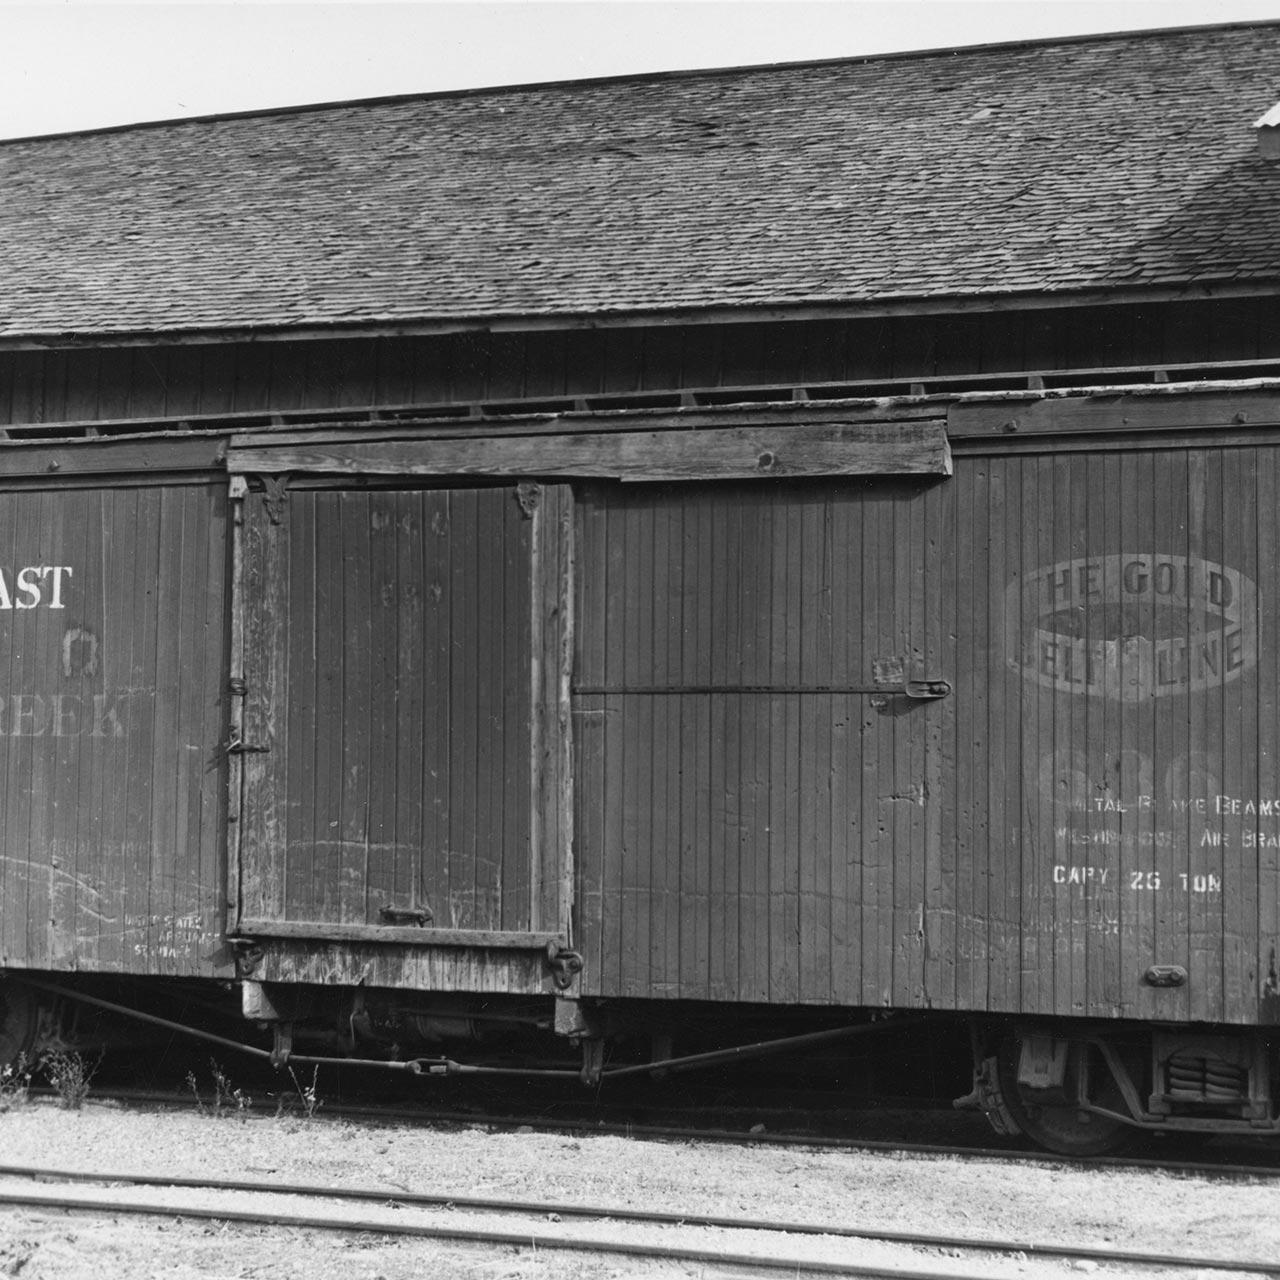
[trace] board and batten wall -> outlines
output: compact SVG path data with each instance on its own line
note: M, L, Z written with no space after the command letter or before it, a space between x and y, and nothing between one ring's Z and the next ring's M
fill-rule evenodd
M724 324L669 324L645 327L292 340L218 341L0 350L0 425L24 426L67 422L493 401L833 382L918 381L958 376L1278 359L1276 300L1261 298L1036 310Z
M575 716L579 941L587 962L583 988L599 995L913 1007L1241 1022L1276 1019L1280 933L1280 794L1275 566L1280 563L1280 446L1164 446L1151 438L1057 451L970 447L946 481L868 480L580 490ZM901 656L911 676L949 680L952 694L934 702L893 696L876 706L873 662ZM1150 966L1182 971L1180 985L1151 986Z
M227 598L226 485L205 481L99 487L0 486L0 922L0 964L13 967L229 977L233 958L222 940L225 913L224 866L225 775L223 749Z

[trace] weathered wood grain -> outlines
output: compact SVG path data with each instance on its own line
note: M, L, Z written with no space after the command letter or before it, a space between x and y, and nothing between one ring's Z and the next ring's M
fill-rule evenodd
M1107 433L1183 430L1248 425L1252 428L1280 425L1280 397L1274 391L1256 390L1190 395L1173 388L1136 394L1114 393L996 401L980 400L961 401L950 406L947 413L948 432L955 437L1024 435L1041 433L1095 431Z
M70 490L16 486L0 494L0 569L6 582L0 606L0 808L6 818L0 849L0 953L11 966L224 977L229 967L214 945L226 900L221 880L225 770L217 745L222 735L225 671L226 502L222 490L205 483ZM46 574L39 603L16 587L21 566L63 566L57 602ZM218 546L217 577L208 581L209 544Z
M287 710L291 706L287 644L289 614L291 561L288 553L292 511L287 503L276 509L273 520L264 492L253 492L245 499L243 590L255 607L244 611L244 678L247 686L241 717L241 739L228 745L232 753L241 755L241 813L240 817L241 897L243 912L256 917L284 914L286 893L284 866L276 864L275 853L287 848L287 799L282 777L290 762Z
M839 318L810 311L756 314L754 323L712 323L705 314L694 320L614 317L627 328L589 328L554 318L558 330L445 332L278 335L231 342L228 335L134 336L131 342L86 350L0 350L0 421L35 423L235 411L263 412L342 405L428 405L480 399L550 395L584 397L611 391L657 391L884 380L901 384L943 376L1176 364L1176 356L1196 365L1215 360L1242 363L1275 355L1267 339L1274 326L1274 299L1245 297L1085 306L1066 295L1029 310L1006 312L998 300L942 317L928 314Z
M843 1000L891 1003L901 988L923 1000L925 886L937 861L937 835L922 814L932 796L924 772L931 748L922 728L938 711L922 704L885 715L871 706L873 661L898 649L915 670L931 647L911 634L939 625L939 611L912 601L931 542L923 513L946 489L881 481L812 485L669 487L644 492L601 486L583 500L577 639L587 685L574 695L582 739L577 755L578 857L592 947L583 989L606 995L660 994L702 999L821 1003Z
M563 486L413 490L312 487L290 490L284 504L267 503L255 485L247 501L237 608L248 687L244 746L270 749L244 753L239 852L243 919L270 923L280 935L330 941L397 938L385 911L426 911L432 938L483 947L497 937L567 939L572 789L567 769L572 566L572 497Z
M573 867L573 814L572 732L570 691L574 641L574 516L572 492L565 486L552 485L539 488L530 542L530 632L534 640L530 647L532 705L529 767L533 800L528 886L536 926L568 933L571 927ZM510 777L519 774L521 742L511 734ZM509 704L506 715L516 714Z
M128 476L136 483L138 477L150 474L171 479L175 472L220 469L226 450L226 440L215 437L170 438L142 440L95 440L69 441L58 445L10 443L0 450L0 477L36 476L61 478L65 476Z
M945 433L939 419L920 422L791 424L777 428L710 428L694 431L630 431L422 440L280 445L268 438L228 450L227 465L232 472L307 473L407 476L475 475L480 476L568 476L616 479L637 482L813 476L902 474L945 475L952 469Z
M563 934L555 931L462 929L408 926L340 923L322 920L287 920L245 917L238 924L235 935L250 938L310 939L319 942L355 942L397 945L542 950L550 943L563 941Z

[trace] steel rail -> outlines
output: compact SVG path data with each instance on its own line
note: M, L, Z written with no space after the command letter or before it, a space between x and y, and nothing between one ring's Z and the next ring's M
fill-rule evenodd
M130 1186L300 1197L496 1213L585 1218L660 1225L852 1239L924 1247L1004 1253L1021 1252L1029 1257L1056 1258L1182 1269L1212 1270L1253 1274L1280 1274L1280 1265L1257 1261L1056 1244L1049 1242L799 1222L788 1220L637 1209L626 1207L449 1194L368 1187L333 1187L310 1183L270 1183L246 1179L216 1179L173 1175L55 1169L33 1166L0 1164L0 1177L76 1183L125 1184ZM7 1195L0 1189L0 1203Z
M114 1215L130 1215L240 1223L357 1234L394 1236L585 1253L601 1253L782 1272L790 1275L811 1274L855 1276L871 1280L972 1280L972 1276L934 1270L811 1259L706 1248L623 1241L613 1237L577 1237L531 1230L499 1230L413 1223L376 1219L338 1219L317 1215L205 1205L192 1206L168 1204L153 1200L128 1200L99 1197L17 1193L0 1189L0 1205Z
M1175 1175L1268 1180L1280 1179L1280 1165L1176 1160L1137 1156L1070 1156L1038 1149L955 1145L798 1133L758 1132L724 1129L687 1128L674 1124L605 1123L587 1118L548 1119L540 1115L490 1115L483 1112L325 1103L314 1119L321 1121L338 1118L398 1123L481 1126L497 1129L526 1126L539 1131L649 1139L709 1142L952 1157L1073 1167L1148 1170ZM134 1106L153 1106L191 1110L211 1106L187 1093L124 1089L94 1089L94 1098ZM56 1097L55 1089L32 1086L29 1091L32 1097ZM246 1109L275 1115L275 1109L250 1101Z

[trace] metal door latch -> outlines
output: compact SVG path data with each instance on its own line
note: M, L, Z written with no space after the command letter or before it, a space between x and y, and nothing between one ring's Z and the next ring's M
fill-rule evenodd
M268 745L263 745L248 743L242 740L234 730L226 745L225 750L228 755L252 753L269 753L272 748Z
M899 694L918 701L944 698L952 692L952 685L944 679L912 679L907 677L905 660L897 655L875 660L872 665L873 677L876 688L883 694Z
M952 687L948 681L940 679L905 680L899 692L910 698L923 700L944 698L951 693Z

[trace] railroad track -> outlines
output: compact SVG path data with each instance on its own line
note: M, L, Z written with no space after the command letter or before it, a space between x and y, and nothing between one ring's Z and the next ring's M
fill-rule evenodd
M834 1242L906 1246L980 1258L1001 1255L1176 1271L1280 1277L1280 1262L1172 1254L1060 1244L1030 1240L885 1230L867 1226L655 1211L616 1206L413 1192L391 1187L352 1187L79 1170L0 1164L0 1205L106 1215L199 1220L334 1232L420 1238L474 1244L618 1255L798 1274L844 1275L902 1280L961 1280L957 1272L860 1261L853 1257L815 1257L794 1250L797 1241L818 1239L829 1253ZM619 1225L722 1233L715 1245L622 1238L615 1229ZM570 1220L611 1224L610 1235L576 1234L529 1223L530 1218L558 1225ZM527 1220L519 1226L492 1228L469 1225L468 1217L478 1214ZM193 1192L222 1199L217 1203L176 1203L161 1191ZM409 1208L446 1214L449 1221L406 1220L392 1215ZM383 1211L371 1217L335 1211L335 1206L376 1206ZM286 1206L289 1201L323 1205L314 1212ZM777 1246L784 1235L794 1252L784 1255ZM755 1250L739 1247L746 1237L757 1242ZM95 1194L63 1189L97 1186ZM101 1188L131 1188L131 1195Z
M1168 1156L1120 1155L1116 1156L1072 1157L1011 1145L991 1146L963 1143L940 1143L825 1135L808 1132L752 1131L739 1128L711 1128L675 1123L658 1124L600 1120L601 1109L548 1116L544 1114L497 1114L490 1112L325 1102L319 1116L326 1118L431 1126L480 1126L496 1130L523 1128L552 1133L605 1135L652 1139L896 1153L1095 1168L1149 1170L1217 1178L1280 1179L1280 1146L1252 1150L1248 1161L1239 1160L1240 1148L1223 1148L1219 1158L1189 1160ZM206 1106L189 1093L130 1089L94 1090L94 1100L113 1101L126 1106L150 1106L187 1110ZM275 1114L276 1105L250 1102L248 1108L260 1114ZM52 1089L31 1089L32 1096L53 1096Z

